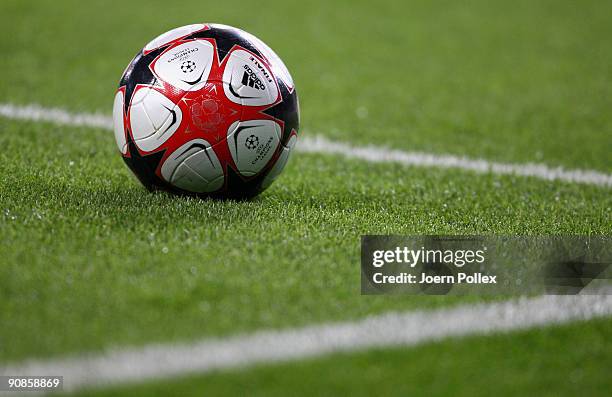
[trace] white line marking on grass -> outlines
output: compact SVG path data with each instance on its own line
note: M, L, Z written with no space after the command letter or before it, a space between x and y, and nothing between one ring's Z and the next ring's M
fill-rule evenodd
M592 295L588 296L545 296L533 298L523 298L502 302L467 305L429 311L397 312L373 316L358 321L323 324L293 329L260 331L250 334L178 344L158 344L137 348L127 348L75 357L35 361L0 368L0 375L64 375L64 390L74 390L87 387L100 387L115 384L161 379L260 364L297 360L339 352L352 352L368 349L401 346L412 346L451 337L478 335L532 328L612 315L612 295Z
M113 126L113 122L112 117L100 114L76 113L72 113L62 109L56 108L46 108L36 105L18 106L10 104L0 104L0 115L7 118L32 121L39 121L50 122L55 124L73 126L80 126L96 128L100 128L112 130Z
M305 137L296 147L303 152L335 154L351 158L355 158L371 162L377 162L398 163L403 165L419 167L455 169L466 170L484 174L489 173L501 175L517 175L527 177L533 177L546 180L558 180L567 182L587 184L612 187L612 175L593 170L567 169L560 167L550 167L544 164L530 163L518 164L493 162L482 159L472 159L461 156L415 152L409 152L374 146L355 146L345 143L331 141L320 136L312 138Z
M533 163L506 163L494 162L483 159L472 159L461 156L415 152L409 152L374 146L354 146L347 143L332 141L320 136L307 136L301 137L298 141L297 149L302 152L341 155L348 158L358 159L370 162L393 163L417 167L465 170L484 174L489 173L501 175L516 175L547 180L556 180L573 183L577 183L608 187L612 186L612 175L593 170L567 169L560 167L551 167L543 164ZM7 118L36 121L45 121L63 125L92 127L108 129L112 129L113 125L112 118L101 114L72 113L56 108L44 108L37 105L19 106L8 104L0 104L0 115Z

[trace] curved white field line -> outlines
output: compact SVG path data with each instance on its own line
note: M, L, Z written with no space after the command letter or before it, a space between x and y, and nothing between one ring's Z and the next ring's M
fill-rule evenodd
M154 380L259 364L290 361L319 356L337 352L351 352L374 348L417 345L450 337L477 335L524 329L612 315L612 295L584 295L580 296L545 296L533 298L523 298L502 302L460 306L436 310L399 313L395 312L368 317L357 321L331 323L284 330L266 330L232 337L204 339L190 343L155 344L142 347L122 348L99 353L54 359L29 361L9 366L0 367L0 375L51 375L64 377L64 390L75 390L88 387L100 387L128 382Z
M551 167L544 164L530 163L505 163L495 162L483 159L472 159L461 156L404 151L375 146L356 146L346 143L329 140L321 136L311 137L307 135L300 138L296 149L304 152L330 154L372 162L382 162L397 163L409 166L466 170L478 173L489 173L503 175L509 174L537 178L545 180L556 180L573 183L577 183L608 187L612 187L612 175L594 170L568 169L561 167ZM37 105L19 106L5 103L0 105L0 116L8 118L35 121L44 121L64 125L93 127L97 128L112 129L112 118L101 114L72 113L56 108L44 108Z

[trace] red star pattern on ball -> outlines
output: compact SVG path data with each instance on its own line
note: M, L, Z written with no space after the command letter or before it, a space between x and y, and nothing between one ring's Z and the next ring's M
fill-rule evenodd
M204 87L193 91L184 91L177 88L164 81L158 80L160 85L152 87L162 93L178 106L183 116L179 129L163 145L149 153L165 152L162 162L181 145L196 138L202 138L210 143L224 168L229 166L236 168L225 139L230 126L237 121L260 120L273 120L279 124L282 130L284 126L283 121L263 112L273 107L283 100L280 94L275 102L264 106L246 106L232 101L225 95L223 87L223 73L231 52L237 49L249 51L236 45L230 51L220 63L215 39L197 39L209 41L215 48L209 77ZM174 47L192 40L178 40L163 52L169 51ZM252 53L261 62L271 68L266 60ZM160 175L159 168L156 173Z

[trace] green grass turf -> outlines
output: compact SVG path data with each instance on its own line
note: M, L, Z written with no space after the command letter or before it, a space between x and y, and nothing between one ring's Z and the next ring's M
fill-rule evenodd
M225 334L267 327L297 326L319 321L349 319L384 310L442 305L456 302L458 298L364 297L359 295L359 243L362 233L435 234L468 233L481 234L603 234L608 232L612 199L607 189L513 177L480 176L463 172L407 168L390 164L375 165L318 155L296 154L282 178L260 198L251 202L215 202L148 193L132 178L116 152L111 132L29 123L4 121L0 127L5 149L0 154L0 161L4 166L0 186L0 252L0 312L10 326L0 327L0 339L11 342L0 344L0 357L3 361L101 348L110 345L136 344Z
M609 149L612 145L612 47L608 44L612 38L612 1L508 1L475 0L467 2L439 1L392 1L342 0L314 2L270 1L256 6L250 1L137 1L52 1L3 0L0 4L0 70L0 99L6 101L68 107L74 110L110 111L114 91L121 73L134 54L152 38L173 27L200 21L214 21L245 28L270 44L286 62L295 79L301 99L303 124L307 130L361 143L385 144L406 149L451 153L509 161L534 161L611 171Z
M76 394L80 396L181 396L224 395L275 396L369 396L375 395L428 396L516 396L520 395L539 396L608 396L612 385L609 369L612 365L612 348L609 342L612 335L612 320L607 319L589 322L485 337L453 339L411 348L376 350L362 353L340 354L293 363L275 364L168 381L159 381L147 384L118 387L100 391L92 390Z

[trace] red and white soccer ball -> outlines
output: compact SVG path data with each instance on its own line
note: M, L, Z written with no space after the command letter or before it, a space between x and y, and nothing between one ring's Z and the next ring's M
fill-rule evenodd
M299 104L293 81L285 65L271 48L251 34L229 26L213 24L196 24L181 27L165 33L148 43L129 64L122 77L114 101L113 116L116 142L125 162L143 184L150 190L160 189L180 193L204 196L246 198L255 196L268 187L282 171L296 142L299 125Z

